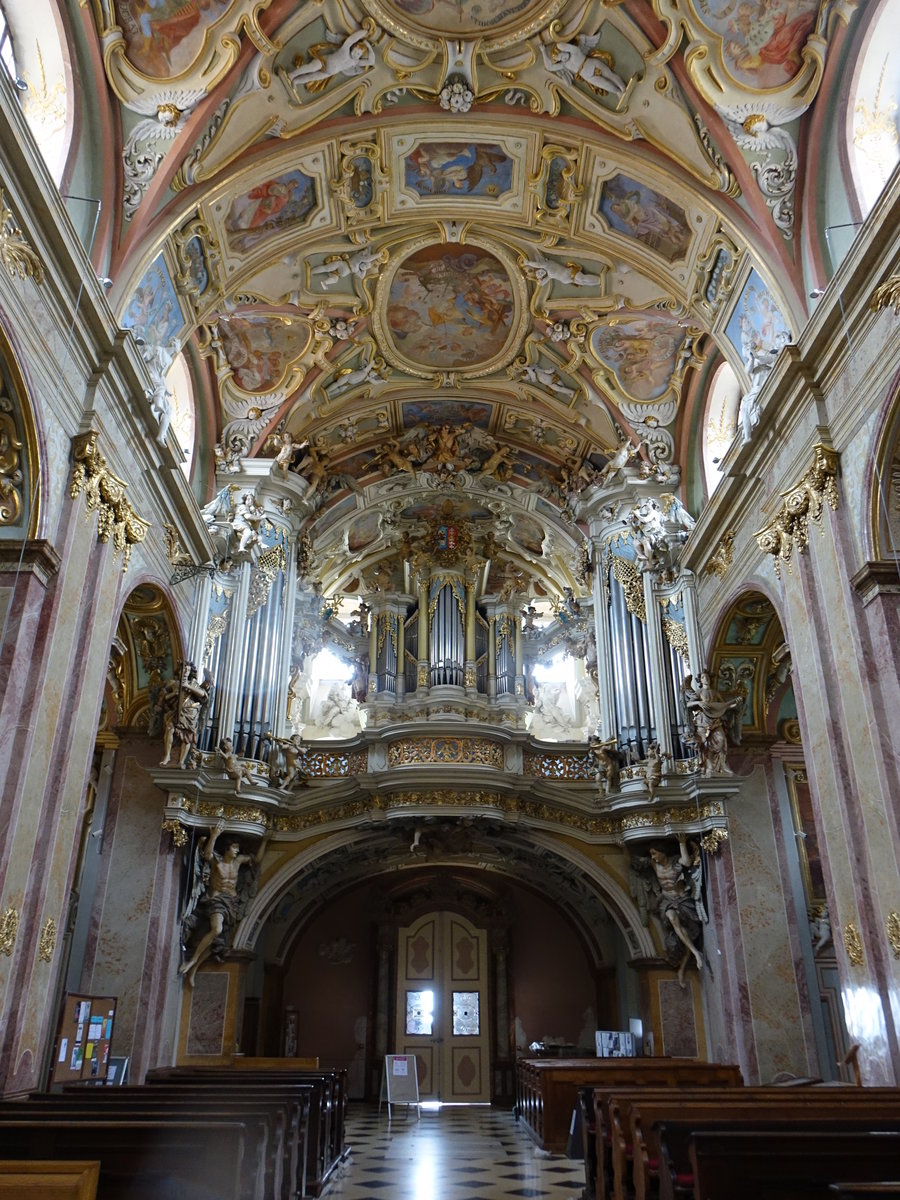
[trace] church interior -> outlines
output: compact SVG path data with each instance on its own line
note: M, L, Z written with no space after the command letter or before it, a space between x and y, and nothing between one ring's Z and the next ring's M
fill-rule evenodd
M804 1078L891 1088L900 1076L900 194L898 0L207 0L1 0L0 50L0 1093L14 1098L127 1061L132 1084L163 1068L229 1068L240 1058L306 1058L345 1072L348 1097L378 1101L386 1056L414 1056L421 1100L512 1106L521 1060L595 1057L599 1030L641 1055L737 1066L747 1086ZM115 1030L89 1044L66 1028L68 996L114 1000Z

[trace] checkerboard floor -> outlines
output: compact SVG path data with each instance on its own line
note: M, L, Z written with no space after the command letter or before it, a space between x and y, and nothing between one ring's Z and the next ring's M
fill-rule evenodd
M582 1161L537 1154L531 1138L510 1112L481 1106L423 1109L417 1121L414 1108L394 1107L394 1115L389 1121L385 1105L380 1116L376 1105L350 1104L346 1137L352 1151L325 1193L329 1200L502 1200L506 1197L545 1198L549 1200L581 1200L585 1181Z

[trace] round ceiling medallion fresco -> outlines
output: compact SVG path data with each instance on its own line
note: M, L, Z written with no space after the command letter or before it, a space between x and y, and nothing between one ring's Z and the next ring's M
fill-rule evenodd
M502 365L514 353L522 301L514 270L495 253L478 244L439 243L421 246L397 261L380 282L376 324L385 355L396 364L415 373L455 372L463 375L484 374Z

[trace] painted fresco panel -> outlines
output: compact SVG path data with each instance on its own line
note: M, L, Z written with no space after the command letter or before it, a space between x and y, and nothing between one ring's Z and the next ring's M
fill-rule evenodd
M147 75L157 78L172 77L187 69L200 51L208 30L227 12L234 0L117 0L114 8L126 42L127 56L133 65Z
M149 268L138 285L121 319L122 326L133 330L135 334L156 345L164 345L182 329L184 322L173 283L162 255L160 255Z
M465 36L485 36L513 23L519 25L541 6L544 0L425 0L388 0L384 7L405 26L413 26L432 34L454 38Z
M225 223L226 232L230 246L238 252L246 252L269 235L290 226L295 227L305 222L317 203L316 181L301 171L295 170L260 183L233 201Z
M745 363L750 362L753 350L772 347L775 343L778 335L790 331L787 322L765 284L756 271L752 269L726 327L726 334L734 347Z
M603 183L597 210L613 230L639 241L671 263L685 258L692 237L685 211L671 200L647 186L619 173Z
M819 0L721 0L700 0L698 7L705 24L721 37L724 63L735 80L754 88L766 89L781 87L797 74L802 65L802 53L808 38L814 31Z
M421 426L458 425L466 423L487 429L491 414L491 407L484 404L462 401L416 401L403 403L402 409L404 426L409 429Z
M497 198L511 191L513 161L499 145L494 143L448 142L422 142L404 158L405 185L422 197L438 196L481 197Z
M493 358L502 351L510 335L514 309L512 286L506 270L495 256L476 247L452 244L428 246L412 254L397 270L391 282L387 306L387 321L397 352L413 364L436 369L462 369L479 365Z
M598 360L614 374L618 384L629 396L642 401L651 401L665 394L677 364L679 353L685 338L685 333L677 323L666 317L654 315L642 315L623 319L616 319L594 330L591 339L591 349Z
M309 341L309 331L305 325L292 325L264 316L221 318L217 324L228 364L232 367L234 383L245 391L256 393L273 390L284 378L290 366L304 351Z

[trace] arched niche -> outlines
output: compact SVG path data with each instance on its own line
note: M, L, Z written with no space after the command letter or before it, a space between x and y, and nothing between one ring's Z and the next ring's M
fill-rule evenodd
M168 596L153 583L142 583L133 589L124 604L110 650L98 731L106 734L126 729L149 732L153 724L157 695L164 682L174 676L176 664L182 658L182 645L177 621Z
M36 538L41 525L42 482L42 466L39 435L23 371L0 319L0 539L24 540Z

